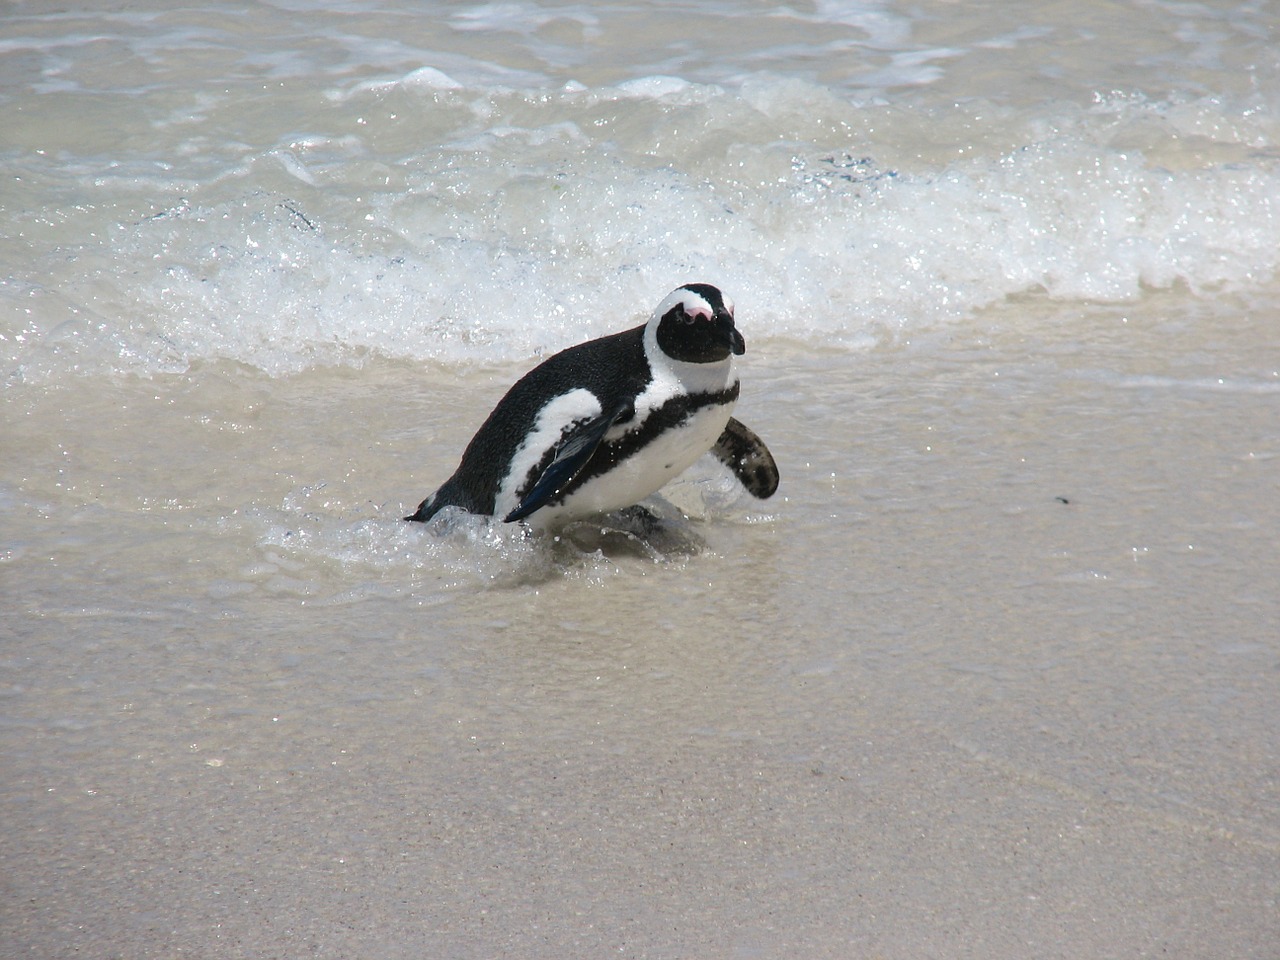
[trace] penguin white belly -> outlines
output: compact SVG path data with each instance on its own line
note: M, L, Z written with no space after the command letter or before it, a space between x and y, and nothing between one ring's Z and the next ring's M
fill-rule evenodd
M591 479L572 492L563 503L546 506L530 516L527 521L536 529L545 529L582 517L613 511L630 506L651 495L688 468L713 446L724 430L735 405L731 402L702 408L696 411L682 424L664 431L605 473Z

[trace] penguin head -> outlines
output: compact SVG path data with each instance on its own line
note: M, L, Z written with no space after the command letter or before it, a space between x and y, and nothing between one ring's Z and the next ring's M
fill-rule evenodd
M657 345L666 356L678 361L696 363L715 363L745 352L745 341L734 325L734 309L732 301L711 284L691 283L676 289L659 304L650 322L654 330Z

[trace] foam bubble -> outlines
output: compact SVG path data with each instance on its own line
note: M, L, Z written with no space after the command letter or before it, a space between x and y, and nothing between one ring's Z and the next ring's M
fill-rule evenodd
M616 89L622 95L639 99L649 98L657 100L687 95L695 86L688 81L678 77L666 76L648 76L625 81L619 84Z

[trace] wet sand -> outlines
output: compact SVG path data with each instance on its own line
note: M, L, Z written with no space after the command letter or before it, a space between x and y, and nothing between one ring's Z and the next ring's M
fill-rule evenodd
M997 311L953 337L827 356L764 338L750 343L738 415L768 439L784 471L778 501L722 509L688 528L702 544L658 560L616 537L597 555L483 559L483 546L433 543L393 520L450 470L486 390L498 394L513 370L477 370L463 385L441 371L385 362L277 379L214 364L179 377L76 384L15 395L4 408L3 677L4 954L36 957L1270 957L1280 939L1279 556L1280 348L1274 297L1218 304L1166 293L1120 309L1014 303L1001 310L1042 315L1013 329Z

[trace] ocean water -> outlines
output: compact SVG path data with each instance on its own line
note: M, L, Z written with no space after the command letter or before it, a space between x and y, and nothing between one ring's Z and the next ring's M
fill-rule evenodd
M946 2L412 4L236 2L6 6L0 13L0 693L1 953L7 956L630 957L1271 957L1280 934L1280 121L1280 12L1270 2ZM731 295L746 342L738 416L768 441L783 474L776 498L752 502L713 462L699 464L650 503L666 524L643 534L612 518L542 540L481 520L413 526L398 519L450 473L473 431L509 384L550 351L641 322L671 288L696 279Z

